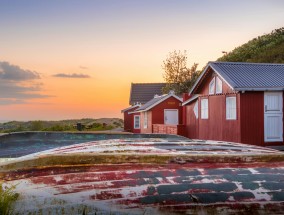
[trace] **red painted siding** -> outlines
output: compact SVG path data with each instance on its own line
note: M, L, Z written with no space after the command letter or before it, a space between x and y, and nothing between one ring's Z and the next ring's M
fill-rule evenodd
M200 83L199 87L196 89L194 93L196 94L207 95L209 94L209 85L213 77L217 77L218 75L214 72L213 72L211 68L210 68L207 73L203 79L202 83ZM222 82L222 93L225 94L230 93L234 93L230 87L223 81ZM222 80L221 77L220 79Z
M186 124L185 122L186 128L186 133L187 137L191 138L192 139L198 139L198 129L199 127L198 122L199 122L197 118L196 118L193 110L195 105L196 101L199 102L196 100L192 102L188 105L184 107L186 107Z
M175 98L174 97L170 97L156 106L154 107L149 111L148 112L148 128L146 129L143 128L144 118L143 113L141 113L141 133L152 133L152 130L153 124L164 124L164 110L167 109L178 109L179 115L179 123L182 122L182 109L181 102Z
M128 110L124 112L124 131L133 132L133 128L134 126L133 122L134 122L133 114L129 114L129 112L131 112L138 108L139 107L133 107L133 108Z
M264 108L264 93L262 92L246 92L241 94L241 135L242 133L241 142L244 143L256 145L263 146L264 142Z
M203 119L199 118L199 136L198 134L199 139L218 140L228 141L233 142L240 142L240 123L239 114L237 111L237 120L226 120L226 95L214 95L210 96L207 96L208 100L209 114L209 119ZM230 96L236 96L237 105L239 102L239 96L236 94L230 94ZM199 105L201 103L199 100ZM201 116L201 113L198 115ZM199 111L201 107L200 105ZM198 99L201 100L201 98Z
M282 142L273 142L265 143L264 140L264 92L245 92L240 95L241 99L241 108L240 106L241 112L241 142L244 143L255 145L263 146L276 145L283 145L284 143ZM283 102L284 104L284 100L283 98Z
M187 117L186 122L186 128L188 137L191 138L215 140L236 142L240 142L241 138L240 121L240 114L239 110L240 102L240 98L239 94L237 94L219 77L222 82L222 94L209 95L209 85L212 79L218 77L218 76L210 67L206 74L203 78L199 83L197 87L193 93L201 95L198 99L199 105L198 111L200 116L196 120L193 110L195 102L193 102L187 106L186 113ZM237 106L237 120L226 120L226 96L236 96ZM209 119L201 119L201 98L208 98L208 113Z
M164 110L167 109L178 109L179 115L179 123L183 122L182 121L182 109L181 102L175 98L171 97L169 98L158 105L151 109L152 113L152 124L164 124Z
M195 102L187 105L185 110L186 116L186 126L187 136L190 138L217 140L237 142L261 146L284 145L284 142L274 142L264 143L264 92L256 92L234 93L231 89L223 80L222 83L222 94L213 95L209 95L209 85L213 77L218 76L210 67L207 72L197 86L193 92L193 94L199 94L199 118L195 120L193 109ZM237 108L237 120L226 120L226 96L236 96ZM200 101L202 97L208 98L209 115L209 119L200 119L201 113ZM284 95L283 97L283 104L284 102ZM284 121L283 123L283 129L284 127Z
M182 122L179 123L185 125L186 125L187 114L186 107L187 106L183 106L182 109ZM183 93L183 102L184 102L190 98L189 94L187 93ZM185 135L186 137L186 134Z
M225 95L224 94L222 103L223 107L223 120L222 135L222 140L227 141L236 142L240 142L241 140L241 120L240 115L241 117L240 108L240 94L238 93L236 94L231 94ZM227 120L226 117L226 97L228 97L229 96L236 96L237 117L237 119L235 120Z

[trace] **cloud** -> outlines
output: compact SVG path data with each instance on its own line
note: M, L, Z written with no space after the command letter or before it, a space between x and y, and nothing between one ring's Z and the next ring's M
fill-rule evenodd
M0 99L22 99L24 100L29 99L42 98L46 98L51 97L50 95L46 95L42 94L42 88L40 84L32 82L28 83L25 83L25 85L17 83L10 81L5 81L0 79Z
M0 62L0 105L23 104L30 103L30 100L35 99L52 97L49 95L45 95L42 88L43 84L39 82L40 77L39 73L33 71L21 69L19 66L13 65L8 62Z
M4 105L19 104L24 104L27 103L23 100L19 99L1 99L0 97L0 105Z
M85 70L89 68L84 66L83 66L79 66L80 69L84 69Z
M39 79L40 77L40 75L36 72L28 70L25 70L16 65L12 65L8 62L1 62L0 60L0 79L6 80L17 81L23 81L28 80Z
M75 73L71 74L60 73L53 75L54 77L67 78L91 78L89 75L85 74L79 74Z

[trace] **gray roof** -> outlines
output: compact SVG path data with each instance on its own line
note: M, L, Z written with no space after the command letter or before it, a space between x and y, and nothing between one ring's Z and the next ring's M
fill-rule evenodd
M162 93L162 88L166 86L166 83L132 83L131 86L130 98L129 103L130 104L132 105L138 103L144 104L150 100L155 96L153 95L161 95Z
M131 106L122 110L121 109L121 113L128 111L135 108L137 108L141 105L134 105L132 106Z
M272 89L273 90L284 90L284 64L255 63L250 63L228 62L209 62L207 66L194 86L191 91L191 93L199 81L206 72L210 66L218 75L222 77L225 82L234 90L238 91L239 90L247 90L245 91L254 90L258 90L260 91Z
M155 97L143 105L139 108L135 110L135 112L146 111L157 105L167 99L167 98L174 97L179 100L181 101L183 100L174 94L166 94L164 95L163 95Z
M197 99L198 99L199 95L200 94L195 94L195 95L182 103L182 106L186 105Z

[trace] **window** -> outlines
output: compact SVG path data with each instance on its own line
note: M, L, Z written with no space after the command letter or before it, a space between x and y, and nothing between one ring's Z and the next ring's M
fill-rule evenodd
M207 99L203 98L205 99L201 99L201 119L208 119L208 99L206 98Z
M216 94L221 93L222 93L222 80L218 77L216 77Z
M236 97L226 97L226 119L229 120L236 120Z
M209 95L211 95L215 93L215 76L211 81L209 85Z
M196 119L198 119L198 100L197 100L194 106L194 109L193 109Z
M144 128L147 128L148 126L148 116L147 112L144 112Z
M138 115L134 116L134 129L140 129L140 117L141 116Z

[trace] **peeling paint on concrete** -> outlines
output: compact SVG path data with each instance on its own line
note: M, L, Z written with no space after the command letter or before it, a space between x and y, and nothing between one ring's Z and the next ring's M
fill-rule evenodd
M22 214L34 213L53 214L80 214L84 211L88 214L208 214L241 214L245 213L260 214L281 214L284 210L284 155L278 151L245 145L210 141L198 142L177 141L173 142L165 139L152 138L148 139L94 141L50 150L26 156L0 165L0 180L4 180L4 186L16 185L16 192L20 193L21 199L16 202L15 209ZM210 146L215 153L217 149L220 153L210 155Z

